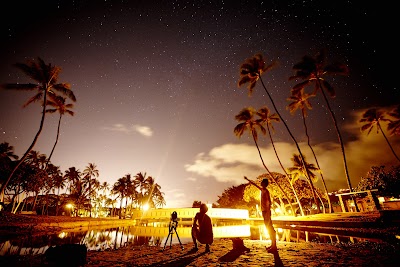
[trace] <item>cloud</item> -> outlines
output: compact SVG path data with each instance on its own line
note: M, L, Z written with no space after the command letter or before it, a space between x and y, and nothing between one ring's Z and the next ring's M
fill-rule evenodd
M243 175L255 179L258 175L268 172L264 169L259 155L257 149L254 145L242 144L225 144L220 146L212 148L208 153L201 153L197 155L193 163L187 164L185 166L186 171L202 176L214 178L217 182L230 182L237 185L243 183ZM376 131L371 132L368 136L360 131L361 124L357 123L363 111L356 111L351 114L352 121L343 127L342 131L351 135L351 140L346 143L344 148L352 187L356 187L363 175L364 177L372 166L384 165L388 166L399 164L382 134L376 134ZM337 140L330 142L326 142L313 145L314 150L323 175L329 191L333 191L342 188L348 188L348 184L344 169L344 165L341 148ZM266 145L260 141L260 150L265 164L270 171L275 172L284 173L270 144ZM298 154L297 148L293 143L279 142L275 142L275 146L282 164L286 168L292 166L291 159L294 153ZM316 164L313 154L306 143L299 143L299 147L306 158L307 162ZM390 136L389 141L398 155L400 154L400 136ZM322 189L322 182L320 181L315 184Z
M136 132L146 137L151 137L153 134L153 132L151 128L147 126L137 125L133 125L129 127L123 124L115 124L110 127L103 127L102 129L104 130L117 132L121 132L127 134L128 134Z

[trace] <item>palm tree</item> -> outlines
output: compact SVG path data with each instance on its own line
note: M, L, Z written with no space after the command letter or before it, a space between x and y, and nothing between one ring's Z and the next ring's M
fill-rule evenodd
M319 206L317 199L317 197L315 191L316 191L313 185L313 181L316 181L317 178L316 175L312 172L320 170L318 168L313 165L315 164L310 163L310 164L305 161L305 158L301 159L300 155L294 154L292 159L291 157L291 159L293 163L293 167L288 168L288 172L292 175L292 179L294 180L298 179L299 176L303 176L306 177L313 195L314 201L317 207Z
M276 113L277 113L280 119L283 123L291 138L295 144L301 158L303 161L303 155L297 141L290 130L286 122L281 115L276 106L271 95L267 89L262 79L261 75L266 72L272 69L276 65L276 61L268 65L265 64L262 54L257 54L252 57L247 59L240 67L240 78L238 84L239 87L244 84L249 83L248 87L249 91L249 96L251 95L255 86L257 81L260 80L262 85L272 104ZM319 213L320 211L319 206L317 206Z
M350 192L353 192L351 181L348 170L344 145L338 125L333 111L330 105L325 92L325 89L331 97L337 96L334 89L324 78L325 75L348 75L349 71L346 65L339 63L330 64L325 66L325 53L322 49L314 58L310 56L304 56L300 62L294 65L295 75L290 77L289 80L298 79L303 79L304 81L295 85L292 90L293 94L296 94L300 90L313 83L315 87L314 94L320 91L322 94L329 112L333 121L341 148L345 174Z
M285 175L289 182L290 182L290 179L278 155L273 138L272 137L271 130L274 131L274 127L272 123L275 122L280 122L280 118L279 117L276 113L272 114L267 106L261 108L257 111L257 115L261 118L256 121L261 125L265 124L267 129L270 141L275 153L277 159ZM304 215L304 212L296 191L292 183L290 183L292 190L294 194L300 209L301 215Z
M13 162L12 161L13 159L16 160L18 159L18 156L14 154L14 147L12 146L7 142L2 142L4 143L0 143L0 172L1 170L4 174L8 172L11 167ZM0 183L3 183L2 177L0 180Z
M69 169L65 171L65 175L64 176L69 182L69 187L70 195L72 192L72 188L75 182L79 181L81 176L81 172L74 167L70 167Z
M26 63L17 63L15 66L36 82L34 83L23 84L19 83L11 84L6 84L1 87L12 90L21 90L36 91L36 94L25 103L23 107L28 105L41 99L43 99L42 115L39 128L31 144L12 171L5 182L1 185L0 191L1 201L4 197L4 191L15 172L24 161L29 153L34 147L43 128L46 113L47 99L48 94L55 97L55 91L59 92L67 96L74 101L76 101L75 96L70 88L70 85L66 83L58 83L58 76L61 71L61 68L50 64L46 65L44 61L40 58L38 58L38 62L33 61L29 61Z
M90 204L91 206L91 198L93 194L93 188L92 188L94 184L98 184L98 182L96 178L99 177L99 172L95 163L89 163L87 167L83 170L84 180L85 184L89 185L88 186L88 195ZM91 207L89 214L91 218ZM94 176L94 180L93 178Z
M383 130L382 129L380 121L381 122L390 121L390 120L384 117L384 112L380 111L376 108L372 108L366 111L365 111L362 117L359 121L361 123L365 123L361 128L361 132L367 131L367 135L369 135L373 128L376 126L377 134L381 132L396 159L400 162L400 160L386 136Z
M289 101L293 101L287 107L292 115L298 109L302 110L301 111L305 133L307 137L307 143L309 147L312 152L317 165L318 169L321 170L319 163L314 150L310 142L310 137L308 133L308 130L306 122L307 110L308 109L312 110L312 106L308 99L315 96L314 94L309 94L304 92L304 88L302 89L297 91L297 93L292 92L292 94L288 99ZM329 212L332 213L333 211L329 196L327 187L322 172L320 171L320 175L324 188L327 198L329 208Z
M140 208L142 208L144 204L145 200L145 195L146 191L149 187L148 184L148 180L147 173L144 173L140 172L135 175L135 180L134 178L133 185L134 189L137 190L137 197L136 201L138 204Z
M400 105L397 106L397 107L387 114L394 118L394 120L390 120L387 130L390 131L391 135L400 135Z
M0 143L0 159L7 158L11 160L13 159L16 160L18 159L18 156L14 154L14 147L12 146L7 142L2 142L4 143Z
M261 160L264 167L270 175L273 181L275 182L282 193L288 201L292 211L295 215L295 211L293 207L290 199L279 184L277 182L275 178L271 172L265 164L263 157L262 157L260 149L257 142L258 141L257 126L263 134L267 134L265 128L256 120L254 120L254 115L257 112L251 107L241 109L240 113L235 116L235 119L240 122L234 129L234 133L239 139L247 129L252 137L258 151Z
M74 112L71 110L69 110L75 106L72 104L66 104L66 98L61 96L57 96L52 99L48 99L47 105L53 107L46 110L47 113L54 113L58 111L60 115L59 118L58 123L56 140L50 154L48 158L47 165L50 160L54 151L55 148L58 142L60 130L61 120L63 115L68 114L72 116L74 115Z
M161 206L165 205L165 200L163 196L164 194L161 190L161 186L157 183L156 183L154 178L150 175L146 180L146 189L145 198L151 207L154 207Z
M123 177L118 179L114 184L112 187L112 192L115 194L119 194L120 198L120 202L119 219L123 218L122 217L122 206L123 198L124 198L126 194L127 182L127 177L125 176Z

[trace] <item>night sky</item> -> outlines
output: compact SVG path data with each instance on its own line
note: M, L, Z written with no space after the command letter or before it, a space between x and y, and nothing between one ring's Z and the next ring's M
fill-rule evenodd
M397 67L392 67L398 58L393 30L396 26L393 6L378 6L363 0L362 5L353 1L158 1L17 1L7 2L0 17L1 37L0 83L32 82L12 64L41 57L44 61L62 67L58 82L69 82L77 98L73 116L65 115L62 120L60 140L50 161L64 171L73 166L82 171L90 163L96 163L100 173L99 181L112 184L125 174L145 173L161 185L168 207L188 207L196 200L209 203L214 203L226 188L246 182L243 175L254 179L264 171L252 138L247 133L239 139L232 132L238 123L235 118L242 108L252 106L257 109L265 105L274 110L260 83L250 98L246 86L238 88L239 68L246 58L260 52L268 63L277 60L280 64L262 77L280 112L304 150L307 160L313 164L312 155L306 147L306 138L300 114L291 115L286 109L291 89L296 82L287 79L294 74L292 67L306 55L314 56L321 48L326 49L328 63L345 62L351 71L349 77L334 76L327 79L336 89L336 98L330 100L343 136L351 180L354 188L372 165L389 165L397 163L382 135L361 133L357 122L365 109L373 107L391 108L400 102L399 87L395 82ZM309 134L330 191L347 187L339 145L333 124L322 97L319 95L311 100L313 107L307 118ZM15 148L15 153L21 157L31 143L39 127L41 109L39 104L21 107L33 93L0 90L0 142L7 142ZM285 167L291 167L290 157L297 151L282 123L275 124L274 140L280 157ZM56 137L58 114L51 114L46 117L44 129L34 150L49 155ZM259 143L265 161L270 170L282 173L268 138L260 135ZM400 137L388 137L395 150L400 153Z

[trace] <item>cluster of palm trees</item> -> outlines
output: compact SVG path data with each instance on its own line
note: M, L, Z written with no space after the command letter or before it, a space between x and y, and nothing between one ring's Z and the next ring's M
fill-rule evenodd
M345 175L350 192L354 192L349 175L344 144L335 116L328 99L327 94L333 98L336 94L334 89L331 85L324 77L328 75L348 75L348 69L346 65L339 63L329 64L325 64L326 57L324 49L317 53L315 57L309 56L304 56L301 61L293 66L295 73L289 80L303 80L290 89L291 94L287 100L292 101L287 107L292 114L297 110L301 111L305 131L307 138L307 144L313 155L316 165L307 162L304 155L299 146L297 141L276 106L274 100L265 85L262 78L262 74L272 69L276 65L276 61L268 65L264 61L262 54L257 54L247 59L240 67L240 78L238 84L239 87L248 83L248 87L249 97L253 92L258 80L260 81L273 107L275 113L271 112L269 108L265 106L257 110L252 107L247 107L241 110L234 118L240 122L234 129L234 134L240 138L247 129L252 137L258 150L261 161L271 180L275 183L290 205L292 201L287 195L277 180L276 174L272 173L265 164L258 143L258 131L265 135L267 132L276 156L287 180L290 184L297 202L303 214L300 201L293 186L300 177L306 178L311 190L316 208L319 214L321 212L320 204L325 207L321 197L318 202L316 191L314 184L319 178L314 172L318 172L322 182L328 203L329 211L333 212L332 206L329 199L328 190L315 152L311 143L306 124L307 110L312 108L309 98L316 96L319 91L322 95L330 115L336 131L342 154ZM274 130L273 123L282 122L294 143L298 153L294 153L292 158L293 166L285 168L282 164L271 134ZM376 124L377 130L382 132L392 151L396 158L399 159L382 130L379 121L389 121L388 128L392 134L400 134L400 106L388 113L392 119L386 119L380 111L373 109L366 112L360 122L368 122L362 128L362 130L370 129ZM309 85L313 85L314 89L309 94L305 90ZM293 212L293 207L290 206Z
M33 195L33 200L30 207L31 210L36 210L37 199L39 195L47 197L52 193L59 196L59 203L68 202L74 205L74 214L88 214L91 218L94 211L96 218L101 214L107 214L111 206L111 217L116 209L115 205L120 201L119 216L120 217L135 209L141 209L146 205L153 208L165 206L164 194L161 190L161 186L155 182L154 178L141 172L137 173L132 180L130 173L120 178L112 185L107 182L100 183L98 179L99 175L99 171L96 164L90 162L82 172L74 167L70 167L63 173L58 166L53 165L45 155L33 150L31 150L9 183L6 189L10 194L11 211L14 212L25 208L18 205L27 205L27 203L17 198L23 194L27 196ZM18 156L14 155L13 147L6 142L0 143L0 172L1 176L10 172L17 162ZM42 214L46 213L48 207L42 206ZM51 201L43 201L48 204ZM60 196L60 191L64 192ZM25 201L29 200L28 196Z
M12 170L5 181L1 183L0 194L1 202L3 202L6 188L11 179L15 173L28 156L34 147L40 135L44 125L46 114L58 111L60 115L56 140L48 160L48 163L53 152L58 140L61 117L65 114L73 115L73 112L69 109L73 108L73 104L67 104L66 102L67 98L75 102L76 98L68 83L58 83L58 76L61 71L60 67L47 64L40 58L36 60L30 60L26 63L16 63L15 66L34 81L31 83L22 84L22 83L3 84L2 87L7 90L32 91L36 93L22 106L25 107L34 102L39 102L42 107L42 113L39 128L31 144L22 157L17 163ZM47 109L49 105L51 108Z
M6 142L0 144L1 153L0 162L0 203L3 203L6 191L13 192L12 203L21 203L14 199L23 192L28 193L33 192L36 196L42 193L48 195L52 190L64 188L67 180L69 193L78 208L88 202L90 207L95 203L109 204L113 205L116 200L106 199L106 192L109 188L107 183L100 184L98 179L99 173L95 164L91 163L81 172L74 167L69 168L63 175L58 166L53 165L50 161L58 142L62 117L67 114L73 116L74 104L68 103L68 99L75 102L76 98L68 83L58 83L58 77L61 71L61 67L46 64L40 57L36 60L29 60L25 63L18 63L14 65L34 82L25 84L17 83L3 84L2 88L7 90L34 91L34 95L26 101L23 107L38 101L42 107L42 113L39 128L31 144L20 159L13 152L13 147ZM112 187L110 193L118 195L121 203L120 210L121 212L123 199L126 198L125 205L126 211L128 199L132 200L130 207L141 207L146 203L152 207L163 206L165 202L161 188L152 177L142 173L138 173L132 181L130 175L120 178ZM58 113L59 117L55 141L48 158L33 149L43 129L47 113ZM92 208L89 208L89 215L92 216ZM18 206L12 209L17 211ZM103 191L103 195L97 193Z

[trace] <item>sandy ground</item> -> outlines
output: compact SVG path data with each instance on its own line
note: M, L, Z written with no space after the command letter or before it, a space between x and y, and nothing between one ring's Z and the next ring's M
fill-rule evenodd
M209 254L204 252L205 247L201 245L196 253L189 253L194 244L184 244L183 249L178 245L166 246L165 250L160 247L151 247L147 246L139 247L127 246L116 250L96 251L87 251L87 266L118 266L122 267L135 266L263 266L365 266L399 266L400 260L400 241L391 244L371 242L345 243L327 243L303 242L298 243L278 241L278 252L273 254L267 252L265 247L269 245L269 241L251 240L244 239L245 246L251 250L247 252L234 250L230 239L215 239ZM72 218L17 216L4 213L0 218L0 229L5 233L9 229L15 229L20 226L20 230L27 225L46 223L57 221L68 221ZM29 266L33 267L40 266L61 266L57 264L50 264L44 260L44 255L34 256L6 256L0 257L0 266ZM86 219L76 219L84 221ZM37 227L33 229L41 229Z
M245 246L251 250L248 252L233 250L231 239L217 239L211 247L211 253L205 253L203 245L199 246L199 251L191 253L192 244L185 244L183 251L179 245L166 246L165 250L161 247L124 247L117 250L103 251L88 251L86 266L108 266L119 267L142 266L253 266L343 266L398 266L400 259L399 247L387 244L371 243L337 243L329 244L307 243L278 242L278 252L273 254L267 252L265 246L269 245L268 241L262 241L244 240ZM0 259L1 266L60 266L48 264L43 260L43 256L27 256L19 259Z

